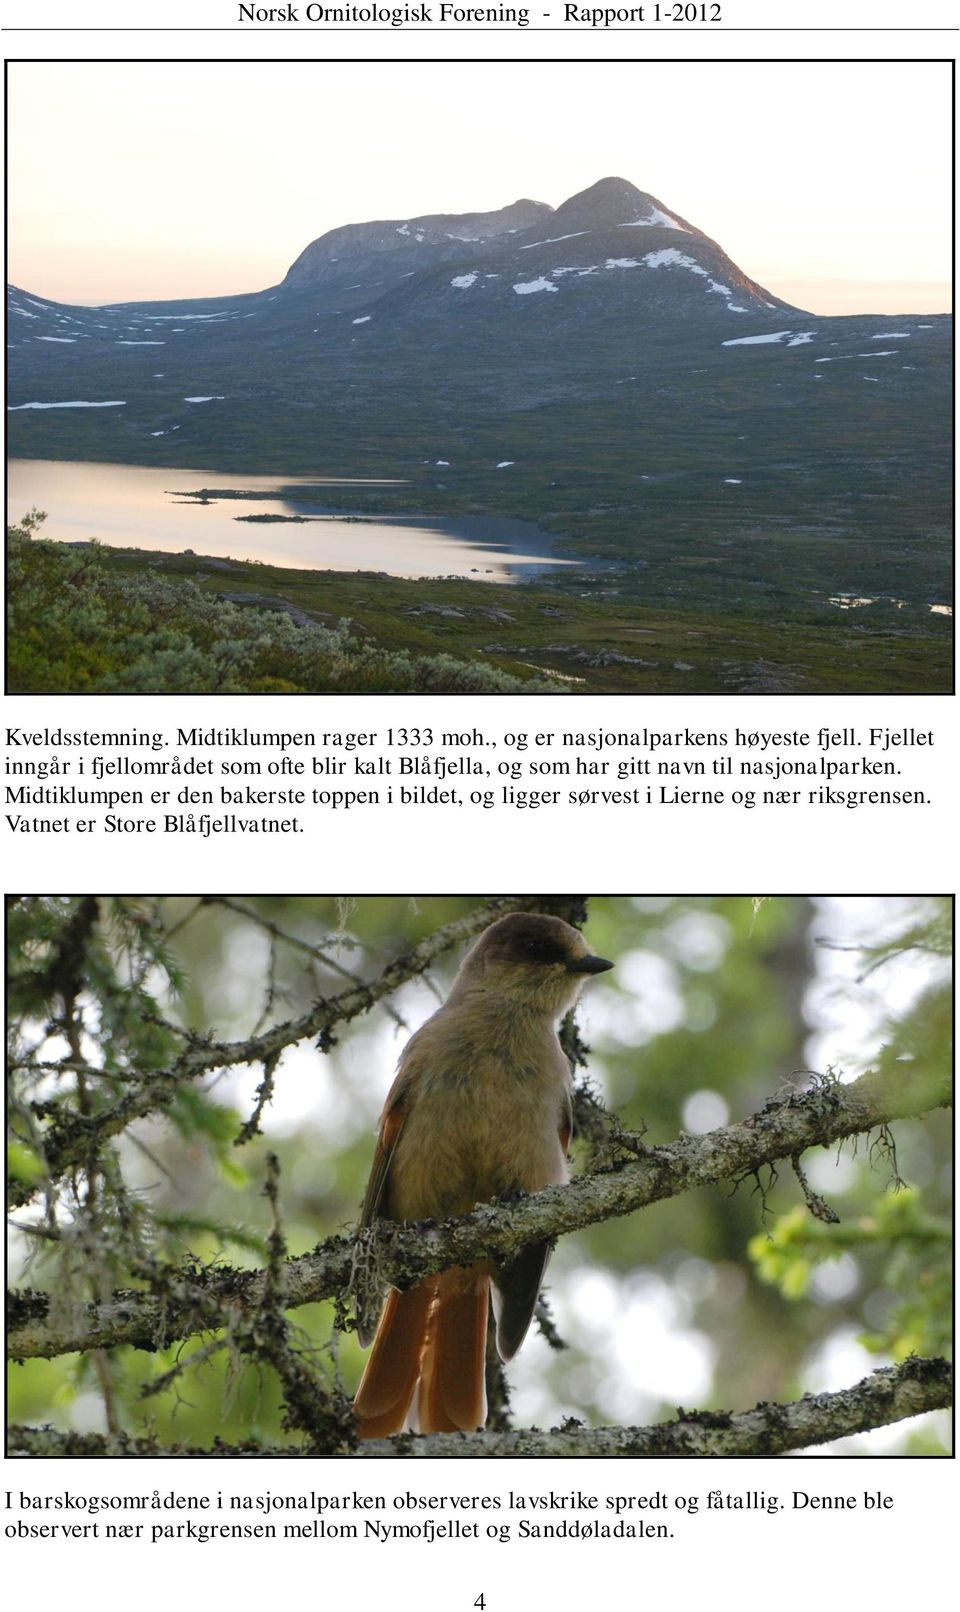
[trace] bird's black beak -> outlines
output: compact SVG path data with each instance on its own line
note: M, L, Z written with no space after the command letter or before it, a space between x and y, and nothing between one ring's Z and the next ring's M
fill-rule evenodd
M611 969L615 966L613 962L595 955L589 954L572 960L567 966L569 972L589 975L601 973Z

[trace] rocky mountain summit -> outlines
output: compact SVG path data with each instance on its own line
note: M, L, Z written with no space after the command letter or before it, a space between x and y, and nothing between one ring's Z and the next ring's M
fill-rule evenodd
M323 279L331 268L346 260L370 254L400 253L411 262L462 255L463 244L484 244L500 236L524 231L554 211L546 204L522 199L497 211L454 215L430 215L414 218L346 225L330 231L310 243L291 265L283 281L283 285L299 285ZM426 254L416 249L427 247Z

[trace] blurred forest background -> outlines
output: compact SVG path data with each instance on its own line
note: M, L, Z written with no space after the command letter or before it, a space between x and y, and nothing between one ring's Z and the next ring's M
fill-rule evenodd
M836 1225L813 1218L789 1164L738 1186L701 1188L561 1239L547 1274L549 1306L563 1349L534 1329L508 1372L514 1424L550 1427L571 1414L590 1424L642 1425L686 1409L735 1409L853 1384L879 1364L950 1351L952 1114L947 1109L893 1125L894 1153L879 1133L803 1155L808 1182L841 1217ZM590 897L585 934L617 967L589 984L577 1016L592 1084L619 1119L653 1145L739 1120L818 1074L848 1080L880 1065L951 1067L951 904L930 897ZM35 1102L89 1114L179 1055L185 1030L228 1042L302 1014L355 979L373 980L393 957L481 905L480 898L102 897L78 925L81 898L23 897L8 905L11 1182L39 1183ZM263 1191L266 1152L278 1154L283 1227L291 1255L353 1225L370 1163L376 1122L402 1043L443 998L463 951L462 944L346 1026L323 1052L308 1037L280 1055L257 1133L236 1144L255 1106L263 1065L220 1068L181 1088L168 1110L127 1126L92 1176L80 1169L12 1213L10 1273L14 1281L84 1300L132 1283L120 1219L159 1256L262 1266L270 1219ZM155 1353L126 1347L11 1365L8 1404L10 1420L84 1432L117 1429L205 1447L216 1437L289 1445L275 1374L195 1338ZM946 1455L950 1414L938 1412L834 1443L825 1453ZM351 1332L332 1339L334 1306L312 1303L290 1315L320 1368L353 1390L364 1358ZM77 935L74 1001L66 1006L48 964Z

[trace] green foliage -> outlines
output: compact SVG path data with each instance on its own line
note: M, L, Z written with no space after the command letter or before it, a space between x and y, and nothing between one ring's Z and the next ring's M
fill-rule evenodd
M35 535L44 516L35 510L8 531L8 681L13 692L184 692L211 693L318 692L505 693L523 689L554 692L556 686L539 679L522 680L492 667L443 654L428 656L386 650L359 639L346 619L334 628L294 621L286 614L231 604L189 582L174 583L151 573L123 576L110 569L97 543L80 548L39 540Z
M242 688L261 693L364 689L375 691L554 692L771 691L936 689L950 672L950 635L942 617L928 617L914 634L869 632L812 613L809 621L767 623L692 605L686 594L671 610L611 599L575 568L576 586L560 571L549 587L525 585L508 590L509 620L490 624L491 585L460 579L411 580L360 573L314 571L223 560L213 576L203 557L92 546L85 550L22 539L39 528L35 513L15 529L10 546L11 585L9 654L12 685L25 692L108 688L189 691L194 675L204 679L197 691ZM156 622L137 607L138 602L159 608ZM131 663L126 650L139 644L139 659ZM220 597L227 573L232 601ZM441 608L423 615L424 603Z
M891 1300L885 1326L861 1336L869 1350L901 1360L911 1354L926 1355L949 1354L952 1345L951 1322L952 1235L947 1217L931 1215L924 1209L921 1194L914 1189L893 1188L877 1200L872 1213L843 1226L824 1225L800 1205L778 1219L768 1232L759 1232L750 1242L748 1251L762 1280L776 1286L785 1298L795 1302L807 1297L814 1268L847 1252L862 1256L878 1254L882 1261L880 1281Z
M874 1168L887 1174L889 1189L870 1203L869 1209L837 1224L825 1224L801 1206L793 1208L751 1239L748 1251L759 1277L792 1303L807 1301L816 1269L847 1254L870 1279L860 1281L860 1338L866 1349L901 1360L909 1354L949 1353L952 1342L950 1320L952 1265L952 1240L949 1219L928 1201L931 1196L903 1180L896 1138L885 1129L857 1142ZM949 961L952 955L952 903L932 898L918 903L878 940L858 947L859 986L882 985L882 971L897 961L943 963L929 988L919 991L908 1011L881 1019L883 1039L876 1061L876 1068L898 1083L910 1081L915 1072L949 1083L952 1060L952 994ZM909 1181L909 1165L902 1168Z
M43 1180L44 1174L43 1162L35 1150L19 1140L10 1144L7 1149L6 1166L8 1178L33 1185L37 1184Z
M9 980L10 1009L17 1019L25 1016L48 1021L48 1027L68 1034L78 995L83 990L96 1005L97 1031L104 1075L163 1065L176 1047L175 1031L158 1015L157 989L177 990L180 982L177 967L166 948L165 937L125 898L110 898L100 905L92 898L33 897L16 899L8 906Z

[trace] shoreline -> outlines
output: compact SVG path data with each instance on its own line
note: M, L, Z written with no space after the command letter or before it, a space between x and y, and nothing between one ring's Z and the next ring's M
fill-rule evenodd
M8 504L48 509L60 530L45 530L50 540L72 545L95 539L105 548L273 566L286 570L380 575L415 581L437 577L509 587L544 580L568 569L584 574L605 570L604 563L578 553L567 538L528 516L475 508L475 500L443 499L431 510L425 488L409 478L370 478L224 471L90 459L49 459L11 455L8 461ZM316 558L298 552L294 538L276 553L269 542L259 545L253 532L231 536L223 529L182 530L193 517L165 516L165 509L201 509L216 506L220 528L228 520L250 527L275 526L285 529L314 524L329 528L329 542L318 532L318 546L328 549ZM370 528L368 539L357 533L358 544L373 550L369 564L355 564L340 527ZM10 487L14 469L20 479L42 481L46 470L54 485L45 492ZM129 498L129 525L116 522L114 498ZM229 504L266 505L268 510L247 514L230 514ZM251 552L234 556L229 545L249 536ZM78 528L90 536L79 539L65 534ZM59 469L67 474L58 486L54 476ZM403 546L403 533L410 532L413 539ZM180 480L201 485L167 485Z

